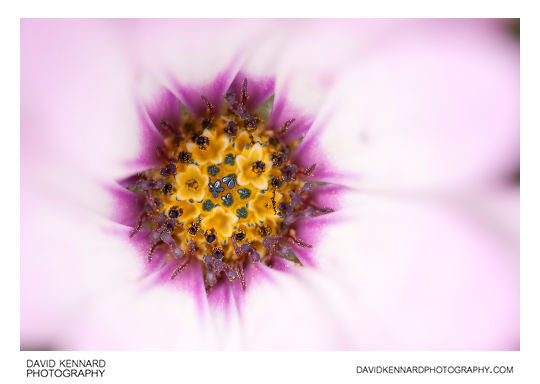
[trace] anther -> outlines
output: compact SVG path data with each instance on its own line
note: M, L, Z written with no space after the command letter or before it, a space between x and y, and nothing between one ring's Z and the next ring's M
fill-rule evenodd
M291 164L287 166L283 172L283 179L285 182L289 182L292 180L296 180L296 173L298 168L295 164Z
M232 281L237 278L237 273L233 269L228 266L226 266L226 274L229 281Z
M167 170L170 175L174 175L176 172L176 165L171 163L166 166L166 168Z
M292 206L283 202L280 202L278 205L278 209L281 213L282 211L282 215L285 216L289 215L293 210Z
M211 120L214 116L215 110L215 108L206 97L202 96L201 95L202 100L203 100L207 107L207 111L210 118Z
M237 123L234 121L229 121L225 129L225 133L229 136L234 137L237 135Z
M240 241L242 241L245 237L245 233L243 232L236 232L238 233L234 234L234 239L239 242Z
M173 187L172 184L168 183L166 184L165 184L162 190L163 193L167 195L172 192Z
M205 282L206 284L209 288L215 285L217 281L216 282L216 277L214 272L212 270L208 270L205 276Z
M316 162L309 167L310 168L304 169L302 173L306 176L313 176L313 172L316 166Z
M292 119L285 121L282 125L279 131L280 136L281 135L283 135L289 130L290 126L297 120L294 118L293 118Z
M211 243L215 241L217 237L213 231L206 233L205 237L207 242L210 244Z
M159 179L155 181L152 186L152 189L162 189L165 185L165 180L163 179Z
M241 253L251 258L253 262L257 262L260 261L260 256L253 247L248 244L243 244L240 248Z
M219 247L216 247L212 249L212 254L215 259L222 259L224 256L224 251L223 249Z
M241 98L240 100L241 104L245 106L247 102L248 98L248 93L247 89L248 83L247 78L244 78L243 82L242 83Z
M259 228L259 233L263 238L269 236L271 232L271 231L270 227L263 225L262 224Z
M312 245L309 244L301 240L296 237L293 230L291 230L288 234L288 238L295 244L301 247L306 248L312 248Z
M203 256L203 260L207 267L212 268L212 255L208 254L204 254Z
M151 246L148 252L147 258L148 256L148 262L151 263L152 261L152 257L155 250L160 243L158 240L158 242L154 242Z
M281 168L287 161L287 155L283 152L279 152L277 153L273 153L272 156L273 165L277 168Z
M187 258L181 265L176 268L171 276L171 280L175 278L179 273L185 269L191 260L190 258Z
M157 206L155 201L151 194L150 190L146 190L146 196L147 202L152 210L155 211L157 210Z
M316 211L322 214L326 214L334 212L334 209L329 207L320 207L313 203L309 203L309 206L315 210Z
M199 227L196 223L192 223L188 228L188 233L193 236L196 235L199 229Z
M282 185L282 182L279 177L274 177L273 179L272 177L271 185L274 187L279 189Z
M195 143L199 146L199 149L204 150L206 150L208 146L210 141L208 137L201 135L195 139Z
M265 163L259 160L252 163L252 171L258 175L262 174L265 171L266 165Z
M177 218L183 214L183 209L181 208L176 207L178 206L175 206L171 207L168 214L170 218Z
M244 270L241 262L237 266L236 270L238 275L239 276L242 288L244 291L246 288L246 283L245 281Z
M162 241L169 245L175 257L179 258L183 257L184 253L178 246L173 238L170 233L169 233L165 231L161 234L160 238Z
M255 116L248 116L245 121L246 129L247 127L248 131L252 131L256 129L258 124L258 118Z
M176 227L176 223L174 219L175 218L169 218L165 223L165 230L169 232L173 232L175 227Z
M134 185L134 189L140 191L144 191L148 190L152 187L152 183L150 181L144 180L140 180Z
M213 263L213 266L216 272L219 273L227 268L227 266L223 261L219 259L215 259Z
M178 161L179 161L183 163L190 163L191 161L191 152L181 151L178 156Z
M300 191L301 194L306 193L311 190L313 186L312 183L308 182L306 182L302 187Z
M140 230L141 229L144 218L147 216L146 212L142 212L139 216L135 228L131 231L130 236L130 237L134 237Z

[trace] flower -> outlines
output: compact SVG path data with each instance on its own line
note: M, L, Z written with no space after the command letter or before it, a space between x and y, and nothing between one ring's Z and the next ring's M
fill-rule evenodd
M22 20L21 33L21 348L65 349L519 349L519 255L517 241L519 193L505 184L505 177L515 168L519 153L519 46L504 30L504 21L494 20ZM244 77L253 88L246 105L251 108L274 95L269 127L288 126L284 137L289 143L304 135L291 160L304 170L316 163L312 179L328 183L313 198L318 207L341 208L336 212L302 221L294 228L297 238L314 245L268 268L257 262L245 271L246 292L237 284L222 284L207 298L200 264L178 265L147 270L147 250L127 240L140 211L129 205L131 191L110 182L155 167L155 145L160 141L161 120L175 124L176 115L167 115L176 97L197 116L204 116L210 104L217 107L228 88L239 94ZM206 159L202 148L216 141L205 132L191 155L218 167L222 159L216 150ZM261 183L256 174L236 179L243 192L233 197L235 204ZM243 167L258 155L243 136L242 152L233 163ZM182 200L174 210L195 217L204 210ZM212 207L204 231L218 226L210 223L215 215L224 215L225 206ZM263 219L265 202L245 210ZM198 168L189 180L214 177ZM180 184L199 192L194 183L174 178ZM204 194L214 194L205 183ZM181 274L171 282L171 273Z
M199 168L191 164L189 164L183 173L178 173L175 177L177 186L178 184L178 190L177 194L178 200L187 200L192 199L199 202L203 199L205 190L209 180L208 176L202 174Z

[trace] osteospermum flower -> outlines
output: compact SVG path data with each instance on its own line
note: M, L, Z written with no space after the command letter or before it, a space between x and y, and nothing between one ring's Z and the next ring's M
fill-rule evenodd
M61 21L24 20L21 27L22 220L21 251L21 348L86 349L271 348L294 349L515 349L519 347L519 264L516 227L518 196L505 179L515 168L519 152L519 51L516 39L506 33L504 21L465 20L227 21L217 20Z

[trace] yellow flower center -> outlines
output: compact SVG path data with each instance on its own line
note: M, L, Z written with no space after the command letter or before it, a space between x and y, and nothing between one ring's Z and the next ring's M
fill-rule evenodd
M176 258L182 261L171 277L175 277L190 262L197 260L201 262L207 290L224 277L232 281L239 277L244 288L243 270L248 263L258 261L270 265L272 257L277 256L299 263L292 250L292 245L310 247L295 236L294 229L289 225L299 218L313 216L322 212L309 199L310 184L302 180L302 176L309 176L314 167L304 170L291 163L288 156L294 149L294 144L285 144L279 137L294 120L287 121L282 132L267 129L259 116L247 113L243 104L233 103L218 116L214 116L215 108L205 98L209 116L204 119L197 119L188 113L181 117L182 125L175 127L164 121L172 133L164 138L164 147L158 151L165 163L164 168L155 168L142 172L138 182L129 189L145 195L146 203L132 236L138 232L146 221L151 228L150 237L152 244L148 256L150 262L155 248L161 244L167 245L170 249L166 262Z
M212 129L205 129L202 135L195 137L191 141L169 140L166 152L170 158L178 158L183 153L190 153L190 160L176 163L175 173L165 176L165 182L171 186L166 195L160 190L152 190L152 196L160 200L159 212L168 217L171 210L180 212L177 218L178 223L171 235L179 244L193 242L201 258L206 253L211 254L214 247L218 245L224 249L224 261L232 260L236 258L230 237L242 227L244 231L244 239L238 243L247 242L259 252L263 252L262 245L261 226L265 225L277 236L284 216L278 209L278 203L289 204L291 196L289 192L299 188L304 182L293 180L286 182L282 180L282 169L273 166L272 157L289 150L273 138L274 131L266 130L263 123L259 123L257 128L248 134L244 131L240 136L232 136L227 133L227 128L232 121L239 126L244 123L233 114L229 113L215 120ZM163 177L159 168L146 171L145 177L153 181ZM205 235L210 230L217 238L209 244ZM191 225L196 225L200 228L194 235L186 231ZM272 178L278 180L279 187L271 185ZM199 140L201 146L197 143L199 136L203 136L208 140ZM190 136L192 132L184 132L185 136Z

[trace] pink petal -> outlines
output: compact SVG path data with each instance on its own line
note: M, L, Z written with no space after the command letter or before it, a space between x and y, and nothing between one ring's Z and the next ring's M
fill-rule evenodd
M224 95L237 73L246 53L252 47L259 32L268 23L264 21L244 20L155 20L147 19L145 20L132 20L124 24L122 29L131 43L129 51L139 65L140 72L149 73L170 88L191 111L202 116L206 110L206 104L200 99L203 94L218 110Z
M349 330L350 342L358 349L383 349L494 350L519 349L519 239L511 235L519 225L515 204L501 204L501 199L509 203L519 198L516 194L502 194L495 199L484 193L484 198L496 203L498 215L486 215L488 204L480 211L458 200L399 199L387 196L353 196L346 202L350 208L343 214L350 219L349 223L328 228L323 240L315 250L314 258L319 262L320 273L338 281L356 327ZM502 217L501 206L510 207ZM508 231L501 223L514 228Z
M339 81L317 119L312 130L299 149L302 153L301 161L306 165L325 157L334 164L334 168L317 167L316 173L319 177L365 188L438 188L486 183L506 177L517 165L519 153L519 43L502 31L480 21L452 21L438 20L427 23L416 23L388 35L362 59L355 68L351 68ZM336 171L345 176L338 180Z
M21 25L21 142L22 162L29 161L43 168L60 172L67 167L74 167L80 171L88 172L97 178L109 179L124 174L129 167L124 162L135 157L138 151L138 120L132 95L133 64L122 52L120 39L109 20L22 20Z

